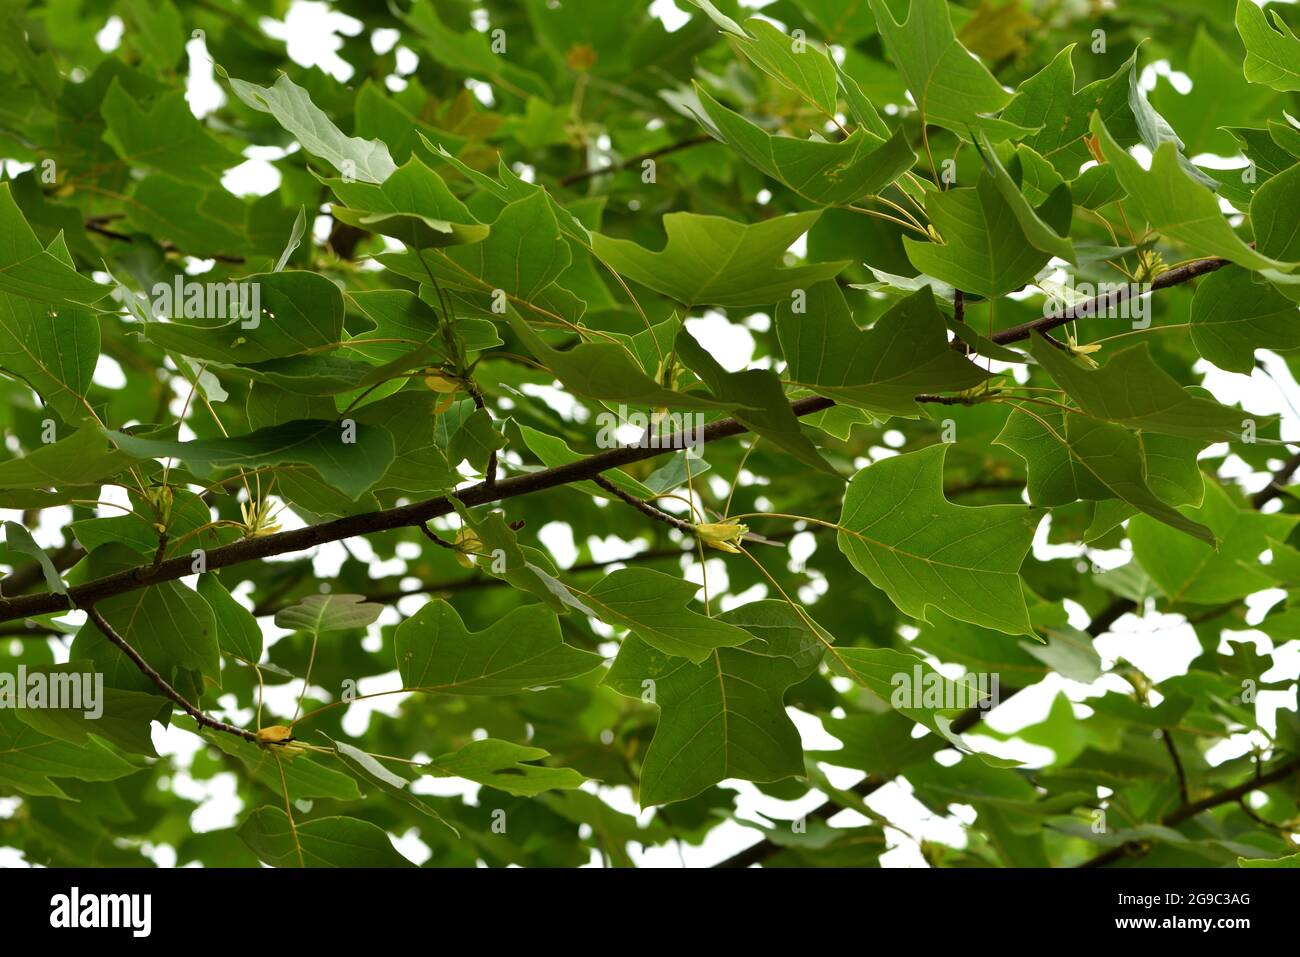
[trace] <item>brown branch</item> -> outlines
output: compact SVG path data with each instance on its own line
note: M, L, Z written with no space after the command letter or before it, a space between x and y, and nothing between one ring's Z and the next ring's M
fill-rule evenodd
M587 169L568 175L559 180L561 186L569 186L601 175L615 173L632 167L648 159L652 159L712 141L713 137L707 134L701 134L657 149L632 156L621 162L604 167Z
M1134 285L1129 283L1113 294L1100 295L1063 311L1061 316L1046 316L994 333L990 341L1001 345L1026 339L1035 331L1043 333L1077 320L1095 317L1100 312L1118 305L1130 298ZM1206 258L1192 261L1161 273L1150 284L1151 291L1181 284L1229 265L1229 260L1218 258Z
M1207 810L1223 804L1237 801L1254 791L1283 780L1300 771L1300 756L1284 763L1270 772L1254 777L1249 781L1216 793L1195 802L1184 805L1162 818L1159 823L1164 826L1173 827ZM1144 856L1150 846L1142 842L1125 842L1081 863L1079 868L1092 868L1101 867L1130 856Z
M1161 729L1161 736L1176 771L1179 788L1181 806L1185 806L1190 803L1187 781L1184 767L1178 754L1171 733L1166 729Z
M136 667L167 697L193 718L199 725L255 742L259 739L254 732L234 726L211 717L187 700L120 635L114 629L93 605L84 607L88 618L105 637L128 657Z
M1269 483L1262 489L1254 494L1250 500L1252 507L1258 509L1281 494L1283 486L1295 473L1300 467L1300 452L1297 452L1287 459L1283 466L1273 475Z
M304 550L329 542L420 525L455 510L449 497L444 496L384 510L352 515L311 526L240 541L206 551L206 568L213 570L267 557ZM594 478L602 472L648 459L685 447L692 440L706 443L749 432L748 428L731 417L710 422L696 436L674 435L653 446L620 446L557 467L500 479L493 487L482 482L452 493L462 504L472 507ZM158 565L131 568L69 588L68 595L49 593L0 599L0 622L91 605L108 598L193 574L191 557L187 555L169 559ZM796 417L812 414L833 407L833 400L814 396L793 402L791 408Z
M631 494L620 488L602 475L596 475L593 480L599 487L635 508L649 517L685 533L695 535L695 529L693 524L678 518Z

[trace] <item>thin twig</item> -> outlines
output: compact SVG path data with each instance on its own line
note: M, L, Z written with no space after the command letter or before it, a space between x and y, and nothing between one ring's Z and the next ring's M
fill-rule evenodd
M256 742L256 733L235 726L211 717L186 699L117 632L94 606L83 607L89 619L106 638L127 656L138 669L170 699L202 726Z

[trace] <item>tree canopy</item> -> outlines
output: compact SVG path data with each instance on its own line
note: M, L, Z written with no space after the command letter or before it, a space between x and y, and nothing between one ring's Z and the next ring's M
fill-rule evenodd
M729 0L409 0L305 4L268 0L0 0L0 424L0 509L0 851L34 864L355 867L666 864L865 867L1296 866L1300 813L1300 495L1300 392L1300 45L1295 7L1228 0L1147 0L1119 5L1038 0L777 0L758 9Z

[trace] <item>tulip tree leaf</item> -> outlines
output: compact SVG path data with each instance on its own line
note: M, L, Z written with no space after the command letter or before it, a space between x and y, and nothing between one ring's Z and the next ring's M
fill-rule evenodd
M1273 580L1259 563L1259 556L1270 547L1270 540L1283 541L1294 528L1298 518L1292 515L1263 515L1238 505L1213 481L1207 484L1204 503L1198 508L1184 507L1181 511L1190 519L1209 527L1218 541L1217 548L1190 540L1146 516L1137 516L1130 522L1129 531L1135 557L1171 602L1183 601L1210 604L1232 600L1270 586Z
M111 432L107 435L120 449L138 458L177 457L197 468L253 467L298 464L311 466L330 485L354 499L382 478L394 458L393 436L382 427L361 425L356 428L354 440L350 441L346 423L315 420L297 420L256 430L245 435L182 442Z
M1300 307L1277 291L1271 284L1239 267L1233 266L1219 270L1202 280L1193 299L1190 318L1192 339L1201 356L1228 371L1250 374L1255 366L1255 350L1260 349L1289 350L1300 348Z
M676 339L675 348L684 363L699 375L713 394L734 401L739 408L735 414L738 420L773 444L814 468L832 474L838 474L803 433L785 397L779 378L769 370L747 370L729 373L682 327Z
M464 205L450 191L441 178L417 158L413 157L380 185L340 180L326 181L343 204L332 207L336 219L358 228L391 236L416 249L480 241L488 235L490 228L478 222Z
M265 863L273 867L295 868L299 867L322 868L357 867L385 868L414 866L410 861L398 853L383 830L370 822L348 817L321 817L298 823L291 823L284 810L266 805L251 812L238 828L239 838Z
M783 699L786 689L809 675L821 657L825 644L794 611L783 602L770 600L751 603L720 616L720 620L745 630L747 640L737 646L718 649L698 664L662 653L636 637L626 639L605 681L619 693L636 698L648 696L662 712L642 769L640 800L642 808L684 800L727 777L766 782L804 773L798 731L785 713Z
M699 614L686 606L697 590L691 583L645 568L624 568L610 574L586 591L569 587L574 596L591 615L611 624L626 628L653 648L665 654L683 657L696 664L704 661L718 648L739 645L750 639L744 630L721 619Z
M1051 255L1033 246L1019 217L1036 224L1035 230L1043 236L1058 235L1068 227L1071 210L1068 187L1061 185L1036 212L1022 198L1013 207L994 177L985 172L974 187L961 187L928 196L927 209L944 242L938 243L904 238L908 258L918 270L963 290L983 296L997 296L1022 288L1047 262Z
M327 161L345 176L369 183L383 183L397 169L386 145L380 141L346 136L312 100L307 90L293 82L287 74L281 74L272 87L265 87L231 77L229 81L235 94L252 109L269 114L299 141L306 151Z
M1100 368L1088 370L1037 335L1033 347L1033 354L1056 383L1089 415L1132 428L1148 430L1210 442L1229 439L1239 435L1243 427L1242 414L1211 400L1190 394L1153 361L1145 344L1118 351Z
M1286 273L1299 263L1279 261L1250 248L1235 234L1220 210L1214 193L1188 176L1180 166L1177 143L1165 141L1154 152L1149 170L1144 170L1137 161L1119 146L1100 119L1094 116L1091 128L1109 165L1114 167L1118 181L1128 194L1127 202L1150 227L1170 239L1180 242L1194 255L1223 257L1249 269L1274 269Z
M859 471L847 488L837 541L854 567L885 592L900 610L914 618L925 619L927 607L938 607L954 618L1013 635L1033 635L1019 573L1039 519L1033 510L1016 504L970 508L949 503L942 492L942 467L947 448L944 444L882 460Z
M572 789L580 786L585 779L579 772L570 768L556 768L534 763L550 755L545 749L523 746L499 739L488 738L473 742L457 751L433 758L426 766L436 775L464 778L513 795L534 795L556 789Z
M868 330L858 329L841 290L829 281L809 288L803 312L796 312L792 304L782 303L777 312L777 329L788 366L786 375L799 385L848 404L876 412L915 416L921 413L914 396L931 391L968 389L986 380L987 373L949 347L945 323L927 286L897 303Z
M772 135L719 103L698 86L697 93L703 114L699 120L714 136L730 146L753 165L807 199L820 205L838 205L852 202L861 197L878 193L914 164L916 157L901 130L884 139L864 130L855 131L849 138L835 143Z
M280 627L309 633L315 636L328 632L364 628L376 620L383 610L382 605L365 601L364 596L332 593L327 595L309 595L297 604L281 610L275 615L275 624Z
M991 118L1009 104L1013 97L997 81L984 65L964 48L954 34L945 0L910 0L906 21L898 24L884 0L869 0L884 45L912 95L923 121L964 133L975 126L998 140L1024 132L1024 128L1010 122Z
M1127 429L1075 413L1024 404L1012 413L997 440L1025 459L1029 472L1029 498L1034 505L1057 506L1081 499L1090 500L1119 499L1178 530L1213 545L1214 535L1208 528L1192 521L1157 496L1148 485L1146 461L1137 435Z
M601 662L599 657L563 643L556 613L540 605L529 605L513 610L483 632L470 632L452 607L444 601L434 599L400 625L393 641L404 686L431 694L481 695L506 695L544 686L591 671Z
M668 244L656 253L634 243L596 233L591 237L595 255L619 273L688 306L709 304L724 307L769 306L788 297L792 290L807 287L838 274L846 263L836 262L790 267L781 265L784 252L818 220L818 211L776 217L759 223L743 224L723 218L676 212L663 217Z
M1235 24L1247 51L1243 67L1245 77L1251 82L1267 85L1278 91L1300 91L1300 41L1275 10L1268 14L1249 0L1238 0L1235 15ZM1270 27L1269 15L1273 20Z

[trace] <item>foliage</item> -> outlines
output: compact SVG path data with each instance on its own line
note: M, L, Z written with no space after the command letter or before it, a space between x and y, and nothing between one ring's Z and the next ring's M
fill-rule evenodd
M643 0L336 0L327 9L356 18L329 71L295 62L263 24L293 11L275 0L0 2L0 355L4 531L0 673L48 682L84 672L103 676L102 716L51 705L0 709L0 844L45 865L501 866L672 861L848 866L1286 865L1296 859L1300 722L1294 705L1300 550L1291 422L1260 413L1280 376L1300 374L1300 44L1294 6L1225 1L774 0L758 16L731 0L692 0L671 33ZM915 821L890 820L871 796L886 786L915 800ZM194 814L225 781L238 795L214 827ZM233 170L250 156L276 188L246 196ZM209 72L222 96L213 106L194 95ZM983 722L1015 694L1014 720Z

